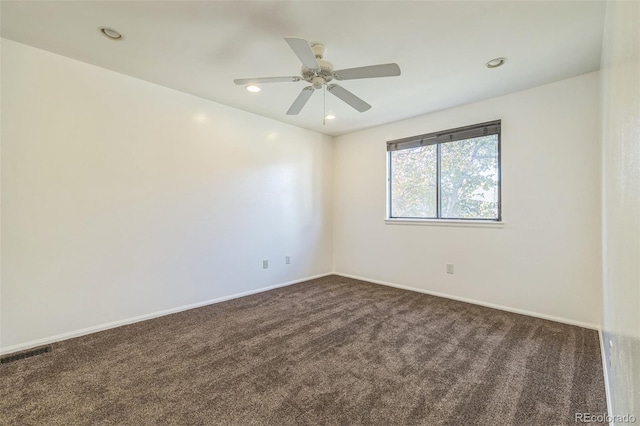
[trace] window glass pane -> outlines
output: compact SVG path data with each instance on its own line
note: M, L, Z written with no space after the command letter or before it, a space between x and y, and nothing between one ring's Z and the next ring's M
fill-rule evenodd
M419 147L391 152L391 217L415 217L420 218L437 216L436 198L437 194L436 186L437 178L437 149L435 145Z
M441 217L452 219L458 218L487 219L498 219L498 135L491 135L482 137L441 144Z

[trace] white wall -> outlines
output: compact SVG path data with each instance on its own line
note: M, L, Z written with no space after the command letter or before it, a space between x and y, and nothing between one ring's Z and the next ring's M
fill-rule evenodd
M602 65L603 179L603 225L604 307L603 330L606 348L611 340L612 350L606 352L611 413L621 415L626 413L633 414L640 420L640 25L640 2L608 2Z
M598 327L601 319L600 182L599 74L591 73L585 75L497 98L338 137L334 147L334 262L336 272L534 313ZM485 228L386 225L384 221L386 201L386 141L488 121L502 119L503 229ZM455 275L446 275L445 263L455 264Z
M333 145L330 138L6 40L2 40L2 284L0 288L0 351L83 330L330 272L333 260L337 272L501 306L588 325L599 325L601 320L600 173L598 74L594 73L486 101L338 137ZM385 225L385 140L502 118L503 122L503 229ZM445 263L455 263L456 274L445 275ZM262 270L262 259L270 259L270 269ZM292 255L292 265L284 265L284 255Z
M136 317L330 272L332 268L331 200L332 180L332 138L220 105L159 86L7 40L2 40L2 266L0 347L6 352L38 341ZM270 269L262 270L262 259L270 260ZM291 265L285 265L285 255L291 255Z

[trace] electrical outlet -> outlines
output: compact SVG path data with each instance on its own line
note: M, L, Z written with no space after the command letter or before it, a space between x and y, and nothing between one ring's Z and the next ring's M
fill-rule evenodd
M446 265L446 270L447 274L454 274L454 265L450 263Z
M285 256L285 262L286 264L290 264L291 263L290 260L290 256Z
M268 269L268 260L263 260L263 269Z

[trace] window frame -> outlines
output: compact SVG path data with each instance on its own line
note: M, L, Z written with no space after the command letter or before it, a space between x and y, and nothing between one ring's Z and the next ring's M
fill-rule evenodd
M487 122L409 137L386 142L387 150L387 172L386 223L394 223L429 222L433 223L466 224L502 224L502 144L501 119ZM442 156L441 148L443 144L485 136L493 135L497 135L497 217L492 219L482 218L442 218L441 166ZM397 150L398 144L409 144L415 147L430 145L436 145L436 217L412 217L392 216L392 153ZM453 134L462 134L466 132L475 132L483 130L488 133L480 135L452 140L443 140L447 138L453 138ZM435 140L437 142L423 143L427 140ZM495 127L495 131L488 131L491 127ZM391 144L397 148L391 150Z

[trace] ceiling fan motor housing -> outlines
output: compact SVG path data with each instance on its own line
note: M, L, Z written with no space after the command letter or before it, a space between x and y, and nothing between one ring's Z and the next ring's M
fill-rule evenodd
M321 59L316 59L320 67L320 70L314 70L304 67L302 67L301 73L304 80L312 84L315 89L321 88L323 84L330 82L333 78L333 64L325 60Z

